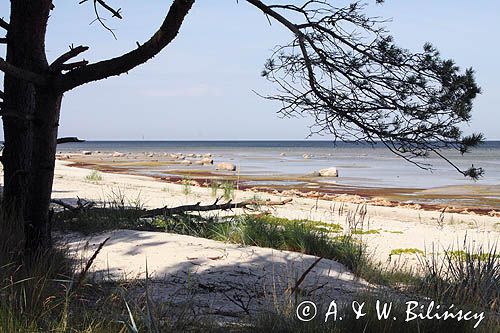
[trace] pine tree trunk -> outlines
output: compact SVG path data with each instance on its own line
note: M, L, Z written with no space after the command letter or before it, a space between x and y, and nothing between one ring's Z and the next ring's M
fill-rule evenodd
M56 93L50 90L42 90L38 89L37 92L35 113L33 131L33 147L31 161L31 167L28 180L29 188L26 198L24 221L25 225L25 234L26 248L32 250L45 249L52 247L51 236L51 220L49 212L49 208L53 183L57 142L57 134L58 130L60 109L62 98L62 94Z
M50 198L53 170L47 170L52 165L49 161L55 157L41 155L54 151L56 147L48 148L53 141L49 135L53 135L54 130L50 125L58 118L61 96L42 90L31 83L5 74L4 81L4 103L3 112L4 148L2 161L4 165L4 206L12 216L11 221L20 221L23 225L27 248L33 250L40 246L47 247L51 245L48 223L48 206L46 197ZM33 1L13 0L11 4L11 12L9 25L6 61L14 66L43 75L47 74L48 66L45 53L45 38L47 22L52 1L48 0Z

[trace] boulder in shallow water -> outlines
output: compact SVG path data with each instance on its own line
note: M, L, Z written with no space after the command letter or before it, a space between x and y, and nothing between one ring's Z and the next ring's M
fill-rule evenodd
M82 151L82 154L85 155L90 155L93 153L90 151Z
M115 152L112 154L112 157L125 157L126 155L125 153Z
M236 169L236 165L226 162L222 162L224 163L218 163L216 166L216 170L222 170L231 171L235 171Z
M204 158L200 160L201 164L206 165L212 165L214 161L212 160L214 159L209 158L205 157L207 158Z
M338 172L337 168L333 167L329 168L323 169L319 171L319 176L324 177L338 177Z

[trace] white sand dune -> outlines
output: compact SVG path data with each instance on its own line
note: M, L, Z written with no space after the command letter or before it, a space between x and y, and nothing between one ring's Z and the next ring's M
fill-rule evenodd
M90 239L73 235L65 237L65 242L83 262L92 255L99 244L108 237L110 238L93 264L92 276L100 281L108 279L130 281L146 278L146 266L151 282L150 295L154 300L171 303L177 311L184 306L189 306L191 310L206 314L225 316L242 315L271 308L275 302L284 302L284 295L291 290L304 272L316 261L316 257L293 252L223 243L211 240L176 234L126 230L118 230L95 236ZM342 265L332 260L322 259L306 276L299 288L306 297L320 301L324 298L349 301L356 294L370 287L364 282L359 280ZM128 292L137 292L139 298L144 289L131 287Z

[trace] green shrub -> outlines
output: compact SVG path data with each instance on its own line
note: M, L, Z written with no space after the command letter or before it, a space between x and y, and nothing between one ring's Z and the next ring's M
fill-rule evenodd
M97 170L92 170L89 175L86 176L85 179L86 180L90 182L98 182L103 180L103 179L99 171Z

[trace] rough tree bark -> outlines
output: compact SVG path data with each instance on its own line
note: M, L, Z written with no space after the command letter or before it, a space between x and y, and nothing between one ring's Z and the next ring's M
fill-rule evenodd
M54 101L50 102L48 94L45 98L36 84L22 78L11 75L5 75L4 84L4 98L3 113L4 141L3 161L4 167L4 200L8 211L17 215L12 217L12 221L23 221L26 235L26 244L28 248L46 247L50 246L50 235L48 231L48 207L43 200L38 200L40 196L46 196L51 187L43 188L42 183L47 184L46 179L50 179L53 172L46 167L33 162L34 158L40 161L40 147L42 143L35 141L44 136L43 142L47 142L46 125L48 119L55 117L55 113L59 113L59 108L49 110L49 105L56 106L55 101L61 98L50 95ZM33 73L43 74L47 71L48 65L45 53L45 38L47 22L52 1L11 1L11 12L7 35L7 50L6 61L11 65ZM43 104L45 109L39 109Z

